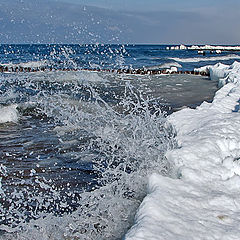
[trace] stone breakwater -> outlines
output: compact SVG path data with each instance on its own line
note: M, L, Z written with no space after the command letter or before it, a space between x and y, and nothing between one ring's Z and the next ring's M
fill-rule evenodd
M106 72L122 74L150 75L165 74L189 74L196 75L209 76L209 73L205 71L194 70L190 71L180 71L176 68L158 70L158 69L154 70L144 69L89 69L85 68L81 69L67 68L61 68L43 67L39 67L35 68L31 67L12 67L1 65L0 66L0 72L4 73L8 73L15 72L13 73L20 72L34 72L63 71L89 71L102 72Z

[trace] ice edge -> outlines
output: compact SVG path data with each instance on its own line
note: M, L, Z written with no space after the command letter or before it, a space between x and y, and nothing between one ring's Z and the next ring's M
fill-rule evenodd
M175 127L177 134L178 148L168 152L166 155L169 161L175 165L176 169L176 179L154 174L149 177L149 187L147 195L138 209L133 227L129 230L124 239L128 240L143 239L147 240L154 239L175 240L198 239L204 240L213 239L240 239L240 187L240 116L239 112L240 92L240 63L236 62L229 66L221 64L217 64L213 66L206 66L204 70L209 72L212 79L218 79L220 86L223 86L216 94L212 103L203 102L197 109L184 109L169 116L168 121Z

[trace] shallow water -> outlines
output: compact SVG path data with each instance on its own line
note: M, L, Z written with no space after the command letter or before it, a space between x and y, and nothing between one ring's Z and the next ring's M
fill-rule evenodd
M209 77L182 74L178 75L142 75L120 75L102 74L104 79L110 79L110 86L112 83L119 86L119 83L129 80L134 87L141 93L145 99L147 98L160 105L167 106L169 107L169 113L183 107L195 107L204 101L211 101L214 95L218 88L216 81L211 81Z

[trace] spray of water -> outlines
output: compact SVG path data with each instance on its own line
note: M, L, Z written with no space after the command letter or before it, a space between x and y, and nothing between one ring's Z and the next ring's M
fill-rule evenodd
M161 174L170 174L171 167L164 156L165 152L174 146L173 134L165 125L165 118L159 107L154 105L127 81L122 82L121 88L116 86L114 91L110 90L107 82L95 73L42 73L10 75L1 86L2 92L1 103L6 105L11 104L18 104L18 109L20 116L19 122L13 126L6 124L0 127L14 129L14 134L19 133L23 148L17 152L5 151L0 158L6 160L0 168L1 184L1 203L0 201L2 234L1 239L120 239L132 224L135 212L146 192L147 176L155 171ZM33 131L32 123L36 125L40 135L27 142L22 140L28 128ZM14 164L12 169L9 160ZM7 148L11 142L6 142ZM42 142L38 141L39 138L43 138ZM51 139L49 144L46 139Z

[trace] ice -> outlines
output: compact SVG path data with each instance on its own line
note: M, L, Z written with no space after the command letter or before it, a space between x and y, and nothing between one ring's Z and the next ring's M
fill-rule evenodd
M230 66L220 63L215 64L217 65L212 66L210 65L199 68L195 68L194 71L197 72L204 72L208 74L210 74L211 80L217 80L219 83L219 87L221 87L227 83L231 82L235 83L239 82L240 74L239 66L239 62L235 62Z
M166 157L175 167L176 170L172 177L164 177L158 174L153 174L149 177L148 186L148 194L144 199L137 212L134 225L125 236L125 240L146 239L157 239L180 240L192 239L201 240L220 239L229 240L240 239L240 201L239 197L240 191L240 131L239 133L240 125L239 105L240 93L240 63L236 62L230 66L219 64L212 66L207 66L205 69L210 71L212 78L218 79L221 84L226 84L216 94L212 103L203 103L196 109L184 109L171 115L168 119L169 124L172 124L177 134L178 148L167 152Z
M170 69L166 69L166 72L171 74L171 73L179 71L178 70L178 68L176 67L171 67Z
M1 107L0 105L0 125L1 123L12 122L17 122L18 120L18 116L17 105L9 105L11 106L7 106Z
M210 45L200 46L192 45L194 46L188 47L188 49L193 50L216 50L231 51L238 51L240 50L240 46L214 46Z
M240 46L219 46L205 45L203 46L193 45L189 47L182 45L179 46L174 46L168 47L165 49L170 50L212 50L210 51L215 50L217 54L218 53L222 53L218 51L238 51L240 50Z

